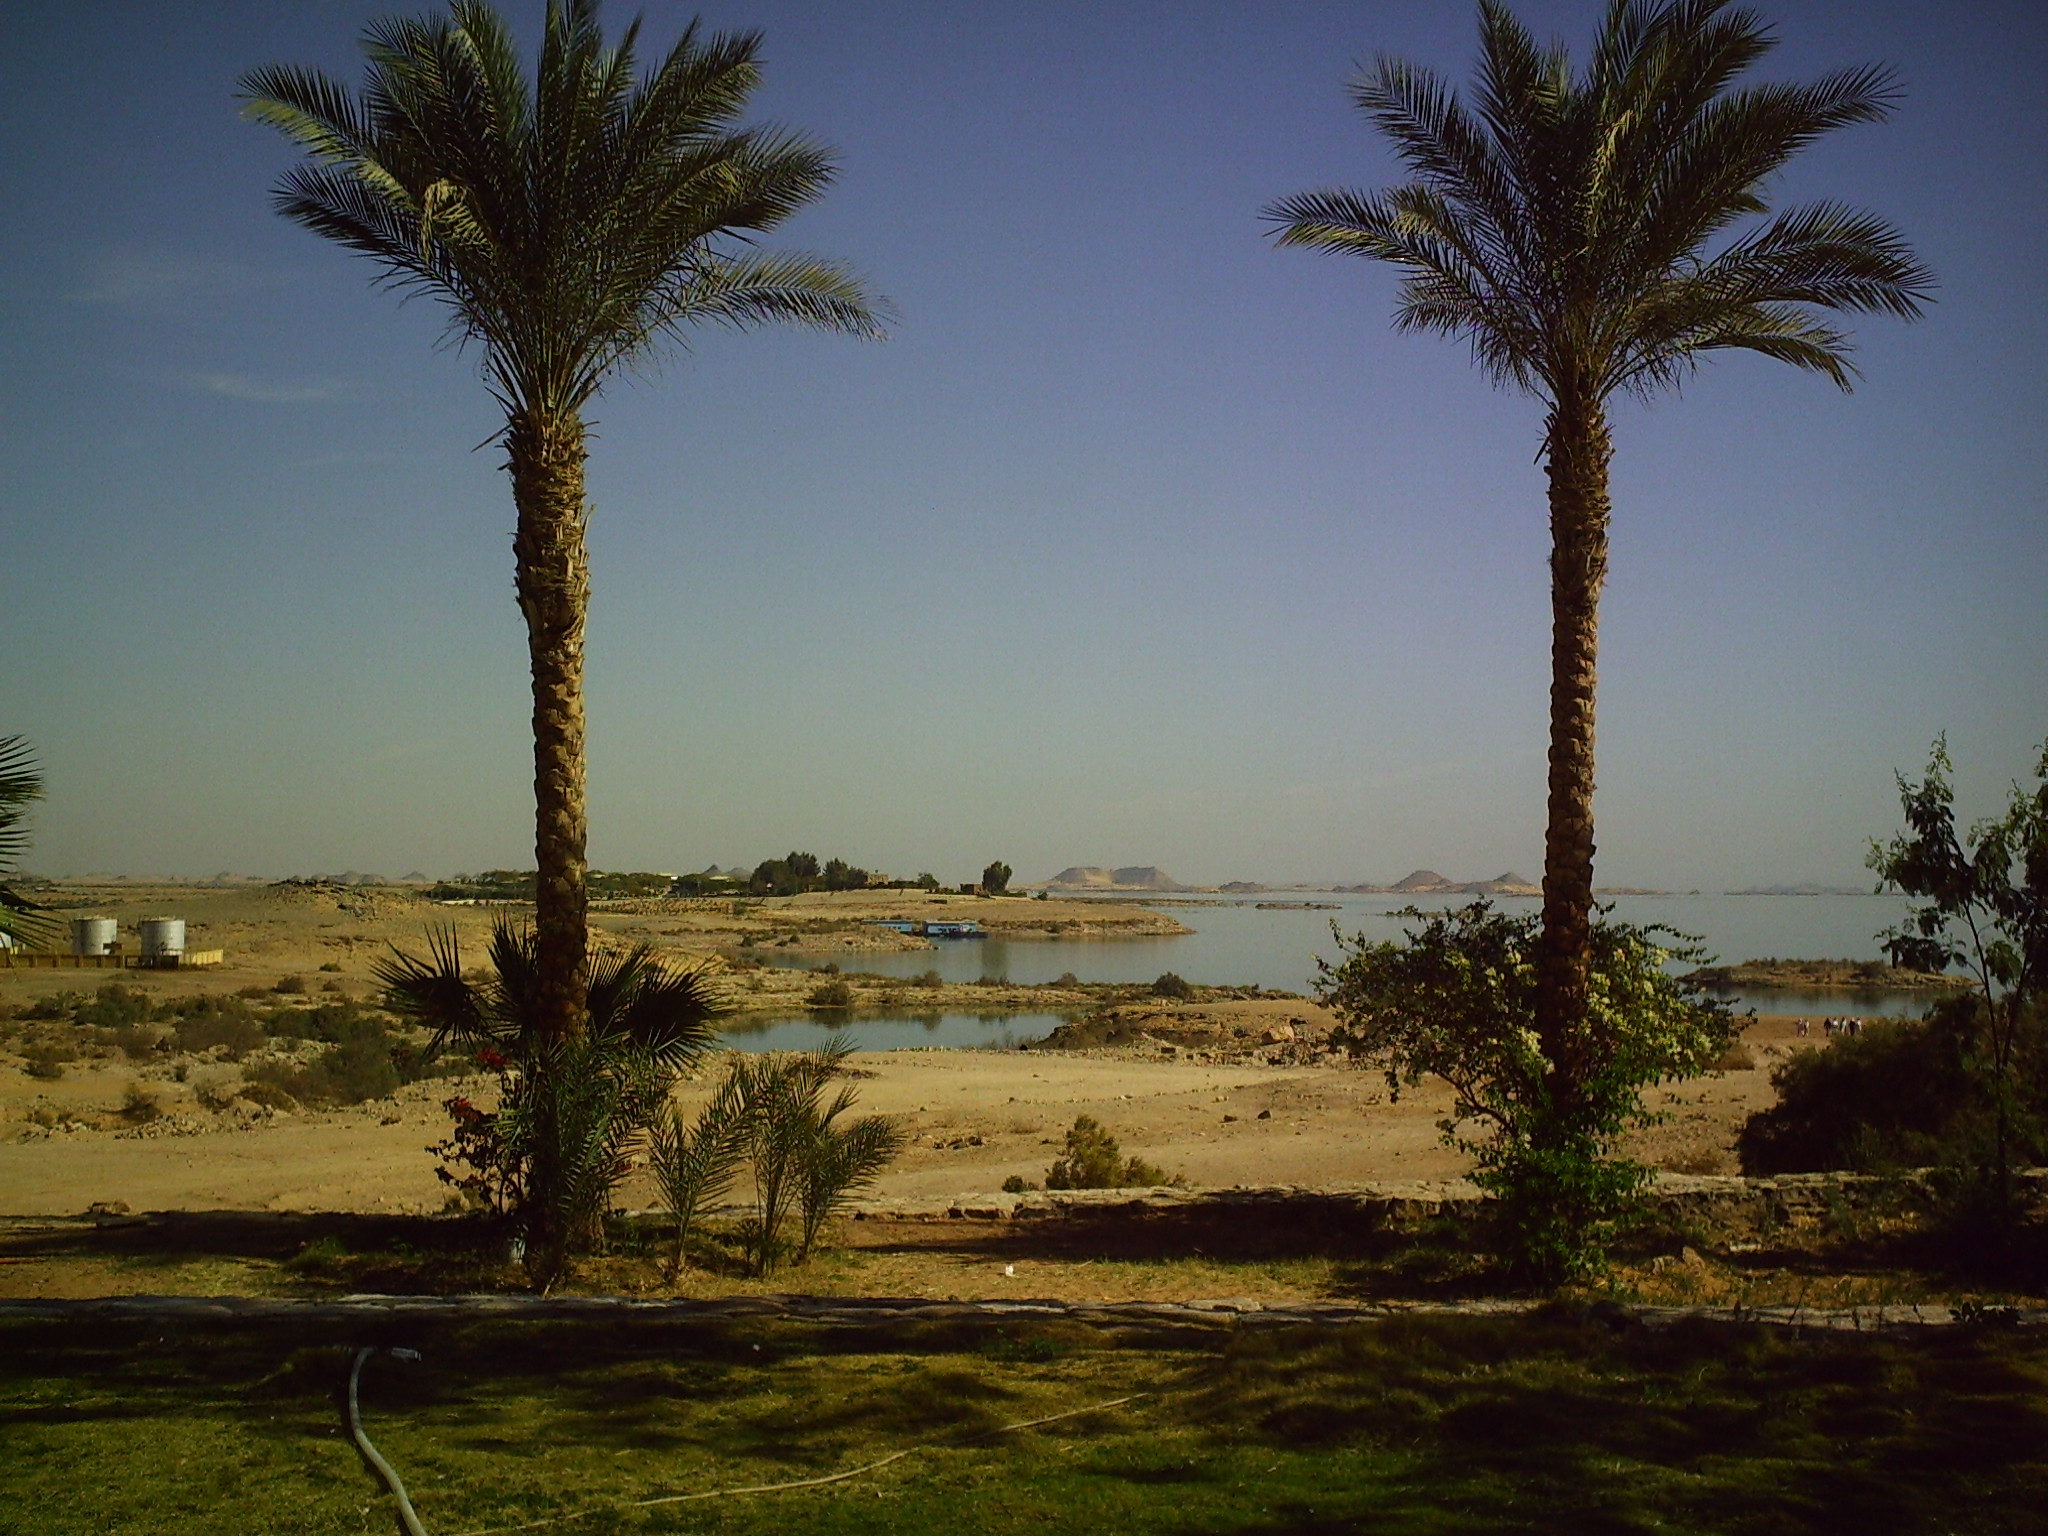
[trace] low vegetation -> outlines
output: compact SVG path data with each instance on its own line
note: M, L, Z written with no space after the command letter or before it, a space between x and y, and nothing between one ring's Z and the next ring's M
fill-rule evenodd
M405 1029L393 1016L345 996L307 999L302 988L254 989L256 995L196 994L158 1000L141 988L110 982L90 992L60 991L46 995L0 1025L0 1038L10 1039L32 1077L57 1078L72 1064L91 1061L164 1066L193 1081L203 1108L222 1109L236 1099L276 1109L345 1106L387 1096L400 1085L446 1071L430 1060L425 1032Z
M1169 1176L1160 1168L1136 1156L1123 1158L1117 1139L1092 1116L1082 1114L1066 1134L1062 1153L1047 1170L1046 1189L1063 1190L1152 1187L1185 1183L1179 1175Z
M672 1107L657 1117L650 1131L650 1165L676 1225L670 1279L692 1256L691 1241L699 1215L730 1189L741 1166L750 1172L755 1206L738 1234L752 1274L766 1276L787 1260L799 1265L809 1259L826 1222L900 1152L905 1140L902 1129L881 1115L842 1119L855 1103L855 1092L842 1080L853 1046L837 1036L819 1050L805 1053L729 1054L717 1087L693 1123Z
M1967 995L1935 1006L1923 1020L1871 1021L1857 1035L1836 1040L1827 1049L1796 1052L1771 1075L1779 1102L1751 1117L1738 1142L1743 1172L1756 1175L1816 1171L1882 1172L1933 1166L1988 1166L1995 1152L1994 1104L1975 1068L1984 1055L1982 1011ZM2016 1080L2014 1125L2008 1129L2008 1150L2016 1162L2035 1165L2048 1159L2048 1029L2037 1015L2027 1016L2018 1053L2027 1068Z
M1059 1322L949 1321L848 1333L757 1321L408 1321L396 1327L418 1362L373 1361L360 1389L366 1429L407 1481L427 1530L462 1531L566 1520L565 1530L753 1533L1186 1532L1686 1531L1703 1535L1830 1529L1992 1536L2031 1524L2048 1494L2048 1340L1997 1327L1880 1337L1703 1325L1656 1332L1596 1311L1561 1309L1522 1319L1416 1317L1338 1329L1128 1332ZM34 1511L43 1536L138 1530L181 1536L223 1528L333 1530L390 1527L391 1501L341 1432L336 1397L361 1338L358 1322L0 1324L0 1402L11 1454L0 1458L0 1507ZM820 1486L630 1508L634 1502L822 1478L858 1473Z

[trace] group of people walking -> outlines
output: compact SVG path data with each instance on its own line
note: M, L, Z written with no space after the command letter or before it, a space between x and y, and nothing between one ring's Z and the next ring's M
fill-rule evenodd
M1827 1017L1821 1021L1825 1034L1830 1037L1845 1035L1852 1037L1860 1035L1862 1019L1854 1017ZM1802 1016L1795 1021L1798 1038L1808 1038L1811 1024Z

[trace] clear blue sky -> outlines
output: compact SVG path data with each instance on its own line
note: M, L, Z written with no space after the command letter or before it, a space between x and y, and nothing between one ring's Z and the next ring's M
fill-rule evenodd
M1492 391L1454 344L1390 333L1392 273L1269 245L1256 213L1272 197L1327 184L1383 185L1394 168L1343 95L1356 60L1390 50L1464 79L1474 52L1473 6L1457 3L887 3L715 0L706 21L765 30L769 71L759 110L837 145L842 181L785 239L851 261L903 316L885 345L800 334L718 335L600 402L592 468L591 855L599 867L685 869L808 848L892 871L966 879L997 855L1035 879L1071 862L1157 863L1185 880L1391 879L1422 863L1463 878L1539 868L1548 627L1537 407ZM33 737L50 781L27 864L39 872L446 871L532 863L523 632L510 595L510 500L472 358L437 348L438 315L369 289L368 268L268 211L287 145L237 117L233 78L265 61L312 62L355 79L359 29L386 0L68 1L0 16L0 731ZM1897 823L1892 777L1948 731L1970 811L1987 810L2048 730L2048 91L2048 7L1904 0L1779 0L1776 76L1890 60L1909 89L1895 122L1837 136L1795 167L1784 197L1838 196L1892 217L1941 275L1941 300L1924 323L1858 322L1866 381L1854 396L1760 359L1711 364L1679 398L1620 409L1600 720L1600 880L1685 887L1860 879L1864 842ZM1539 0L1522 13L1582 47L1597 0ZM665 44L693 8L653 3L647 32Z

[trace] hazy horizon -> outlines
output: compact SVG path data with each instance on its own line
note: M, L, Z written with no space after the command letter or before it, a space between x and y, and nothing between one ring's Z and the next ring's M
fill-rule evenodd
M1541 871L1549 617L1539 408L1491 389L1458 345L1391 333L1392 273L1271 246L1257 213L1269 199L1325 185L1385 186L1397 170L1344 94L1356 61L1382 49L1469 79L1476 6L1053 0L1027 7L715 0L607 7L609 31L644 9L649 47L666 48L690 16L766 34L766 83L750 119L789 122L837 146L840 182L773 243L850 261L904 317L884 345L798 333L714 334L595 408L589 677L591 862L605 869L683 870L796 848L958 883L997 857L1042 877L1080 858L1159 865L1187 883L1389 882L1425 865L1462 880ZM76 2L10 13L0 63L0 185L11 233L0 253L0 409L0 732L33 740L49 787L22 863L30 870L468 871L532 866L531 746L523 627L511 596L511 503L474 357L436 348L438 314L370 289L370 269L269 212L288 146L236 117L235 76L276 61L357 77L362 24L426 0ZM1598 884L1688 890L1805 883L1859 888L1866 844L1899 826L1894 770L1915 774L1946 731L1965 820L1994 811L2048 732L2048 177L2048 8L1906 0L1762 1L1782 40L1766 79L1889 60L1905 80L1895 120L1835 135L1793 163L1780 201L1836 198L1892 219L1941 278L1922 324L1857 317L1857 393L1754 357L1710 363L1677 398L1617 407L1612 568L1602 627ZM1515 9L1583 55L1601 0L1536 0ZM530 43L540 0L505 4Z
M408 867L403 874L361 866L262 871L221 869L205 874L164 870L27 870L16 878L24 881L118 882L202 885L217 882L277 883L292 880L360 880L364 883L442 882L479 874L492 867L531 873L531 862L525 865L481 866L459 870L424 871ZM1478 884L1514 874L1540 884L1540 877L1504 866L1490 874L1473 874L1423 865L1392 875L1282 877L1247 874L1190 877L1161 866L1094 866L1098 868L1156 867L1176 883L1194 890L1213 890L1230 883L1259 884L1277 890L1334 891L1341 887L1376 885L1389 888L1412 875L1434 870L1452 884ZM1653 888L1665 894L1876 894L1871 882L1844 884L1815 880L1783 880L1725 887L1679 883ZM606 868L605 873L665 873L673 877L701 872L709 868L751 870L764 860L709 861L667 871L644 865ZM1042 875L1012 874L1011 889L1043 887L1054 875L1076 866L1070 863ZM932 870L945 888L978 879L979 869L952 874ZM874 870L877 879L913 879L924 870ZM1602 880L1600 886L1611 890L1620 883Z

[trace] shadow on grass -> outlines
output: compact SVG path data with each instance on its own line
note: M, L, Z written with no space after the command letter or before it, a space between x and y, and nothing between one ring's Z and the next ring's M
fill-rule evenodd
M1522 1319L1413 1318L1321 1335L1248 1335L1207 1370L1185 1411L1222 1443L1252 1432L1275 1447L1332 1449L1363 1443L1406 1451L1407 1469L1383 1496L1422 1512L1464 1508L1474 1529L1816 1531L2002 1530L2048 1495L2048 1341L2010 1331L1933 1331L1907 1336L1820 1335L1702 1323L1655 1331L1587 1310L1561 1310ZM1189 1525L1186 1531L1362 1530L1291 1517L1274 1524Z
M847 1246L887 1255L941 1254L981 1262L1161 1262L1190 1259L1249 1264L1311 1259L1336 1261L1332 1291L1342 1298L1454 1299L1499 1291L1470 1222L1444 1218L1401 1229L1383 1225L1350 1201L1302 1195L1273 1208L1179 1208L1070 1214L1061 1218L990 1223L856 1223L848 1235Z
M1805 1532L2013 1531L2048 1505L2048 1337L2010 1327L1857 1337L1702 1323L1652 1331L1609 1309L1555 1309L1518 1318L1410 1317L1332 1329L1160 1334L968 1319L841 1329L776 1320L552 1319L147 1324L131 1320L0 1323L0 1422L20 1428L225 1416L274 1444L335 1435L351 1346L384 1342L422 1350L417 1366L379 1360L365 1374L362 1398L372 1424L404 1425L418 1466L433 1466L437 1446L525 1467L540 1443L593 1468L622 1452L655 1453L661 1466L715 1467L732 1482L830 1471L915 1444L957 1444L973 1453L950 1476L1013 1478L1057 1511L1047 1529L1090 1530L1091 1485L1110 1508L1146 1508L1148 1528L1209 1536L1380 1531ZM1142 1388L1153 1394L1144 1408L1067 1420L1002 1443L972 1439L1028 1414L1051 1382L1068 1402ZM943 1515L950 1488L983 1484L912 1484ZM886 1529L837 1512L819 1530ZM918 1531L950 1528L927 1509Z
M203 1212L164 1212L99 1220L14 1220L0 1226L0 1257L13 1262L97 1260L143 1269L209 1258L279 1264L284 1288L313 1293L342 1290L388 1290L426 1293L518 1287L518 1272L504 1262L505 1227L495 1219L481 1216L382 1216L345 1213Z

